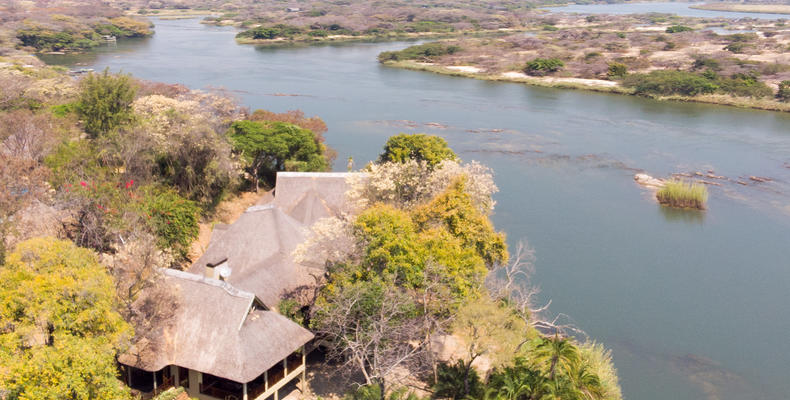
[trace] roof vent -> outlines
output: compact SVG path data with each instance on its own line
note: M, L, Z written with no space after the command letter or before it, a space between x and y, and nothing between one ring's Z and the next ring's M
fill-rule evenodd
M226 278L230 276L230 268L228 265L228 259L226 258L218 262L214 263L207 263L205 268L204 277L214 279Z
M218 276L220 280L225 281L231 276L232 270L230 266L229 267L229 262L226 260L220 265L216 267L216 271Z

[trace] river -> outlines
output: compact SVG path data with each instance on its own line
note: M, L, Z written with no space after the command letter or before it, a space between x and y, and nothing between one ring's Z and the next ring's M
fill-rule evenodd
M464 160L478 160L493 167L499 188L494 223L508 234L511 246L525 238L537 252L535 280L542 287L541 300L552 299L551 311L566 314L592 337L612 349L626 398L635 400L784 399L790 391L790 346L786 338L790 324L790 115L701 104L659 102L642 98L483 81L382 67L376 61L377 53L409 46L402 42L274 48L235 45L233 29L201 25L198 20L156 21L156 35L150 39L125 41L87 55L42 57L49 63L128 72L145 79L184 84L194 88L223 87L236 94L246 106L280 112L297 108L328 122L327 143L339 151L336 168L343 170L350 155L358 167L377 156L388 136L401 132L425 132L444 136ZM731 180L713 179L723 186L711 186L708 212L672 211L658 206L647 191L634 184L632 177L638 169L659 177L675 172L712 171ZM772 177L772 182L756 183L748 176Z
M631 14L654 13L674 14L687 17L720 18L738 19L747 18L773 20L782 18L786 19L790 18L789 14L755 13L721 11L694 9L689 6L706 4L703 2L696 3L680 2L650 2L642 3L636 2L634 3L594 4L582 5L584 4L575 4L564 6L552 7L547 9L556 12L561 12L585 14Z

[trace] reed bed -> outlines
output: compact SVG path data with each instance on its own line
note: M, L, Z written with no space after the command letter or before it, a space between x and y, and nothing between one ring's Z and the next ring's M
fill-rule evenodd
M668 180L665 184L655 195L660 204L680 208L692 208L701 210L705 209L708 196L707 188L704 184L698 183L694 183L681 180Z

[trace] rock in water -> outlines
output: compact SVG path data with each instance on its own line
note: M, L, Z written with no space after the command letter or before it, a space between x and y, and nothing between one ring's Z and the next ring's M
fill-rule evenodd
M656 189L660 188L664 186L664 181L660 179L653 177L643 173L635 174L634 179L637 183L647 188Z

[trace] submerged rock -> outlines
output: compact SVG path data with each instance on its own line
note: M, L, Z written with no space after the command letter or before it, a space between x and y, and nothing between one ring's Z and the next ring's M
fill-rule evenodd
M664 186L665 184L664 180L653 177L643 173L635 174L634 179L637 183L645 187L653 189L658 189Z

